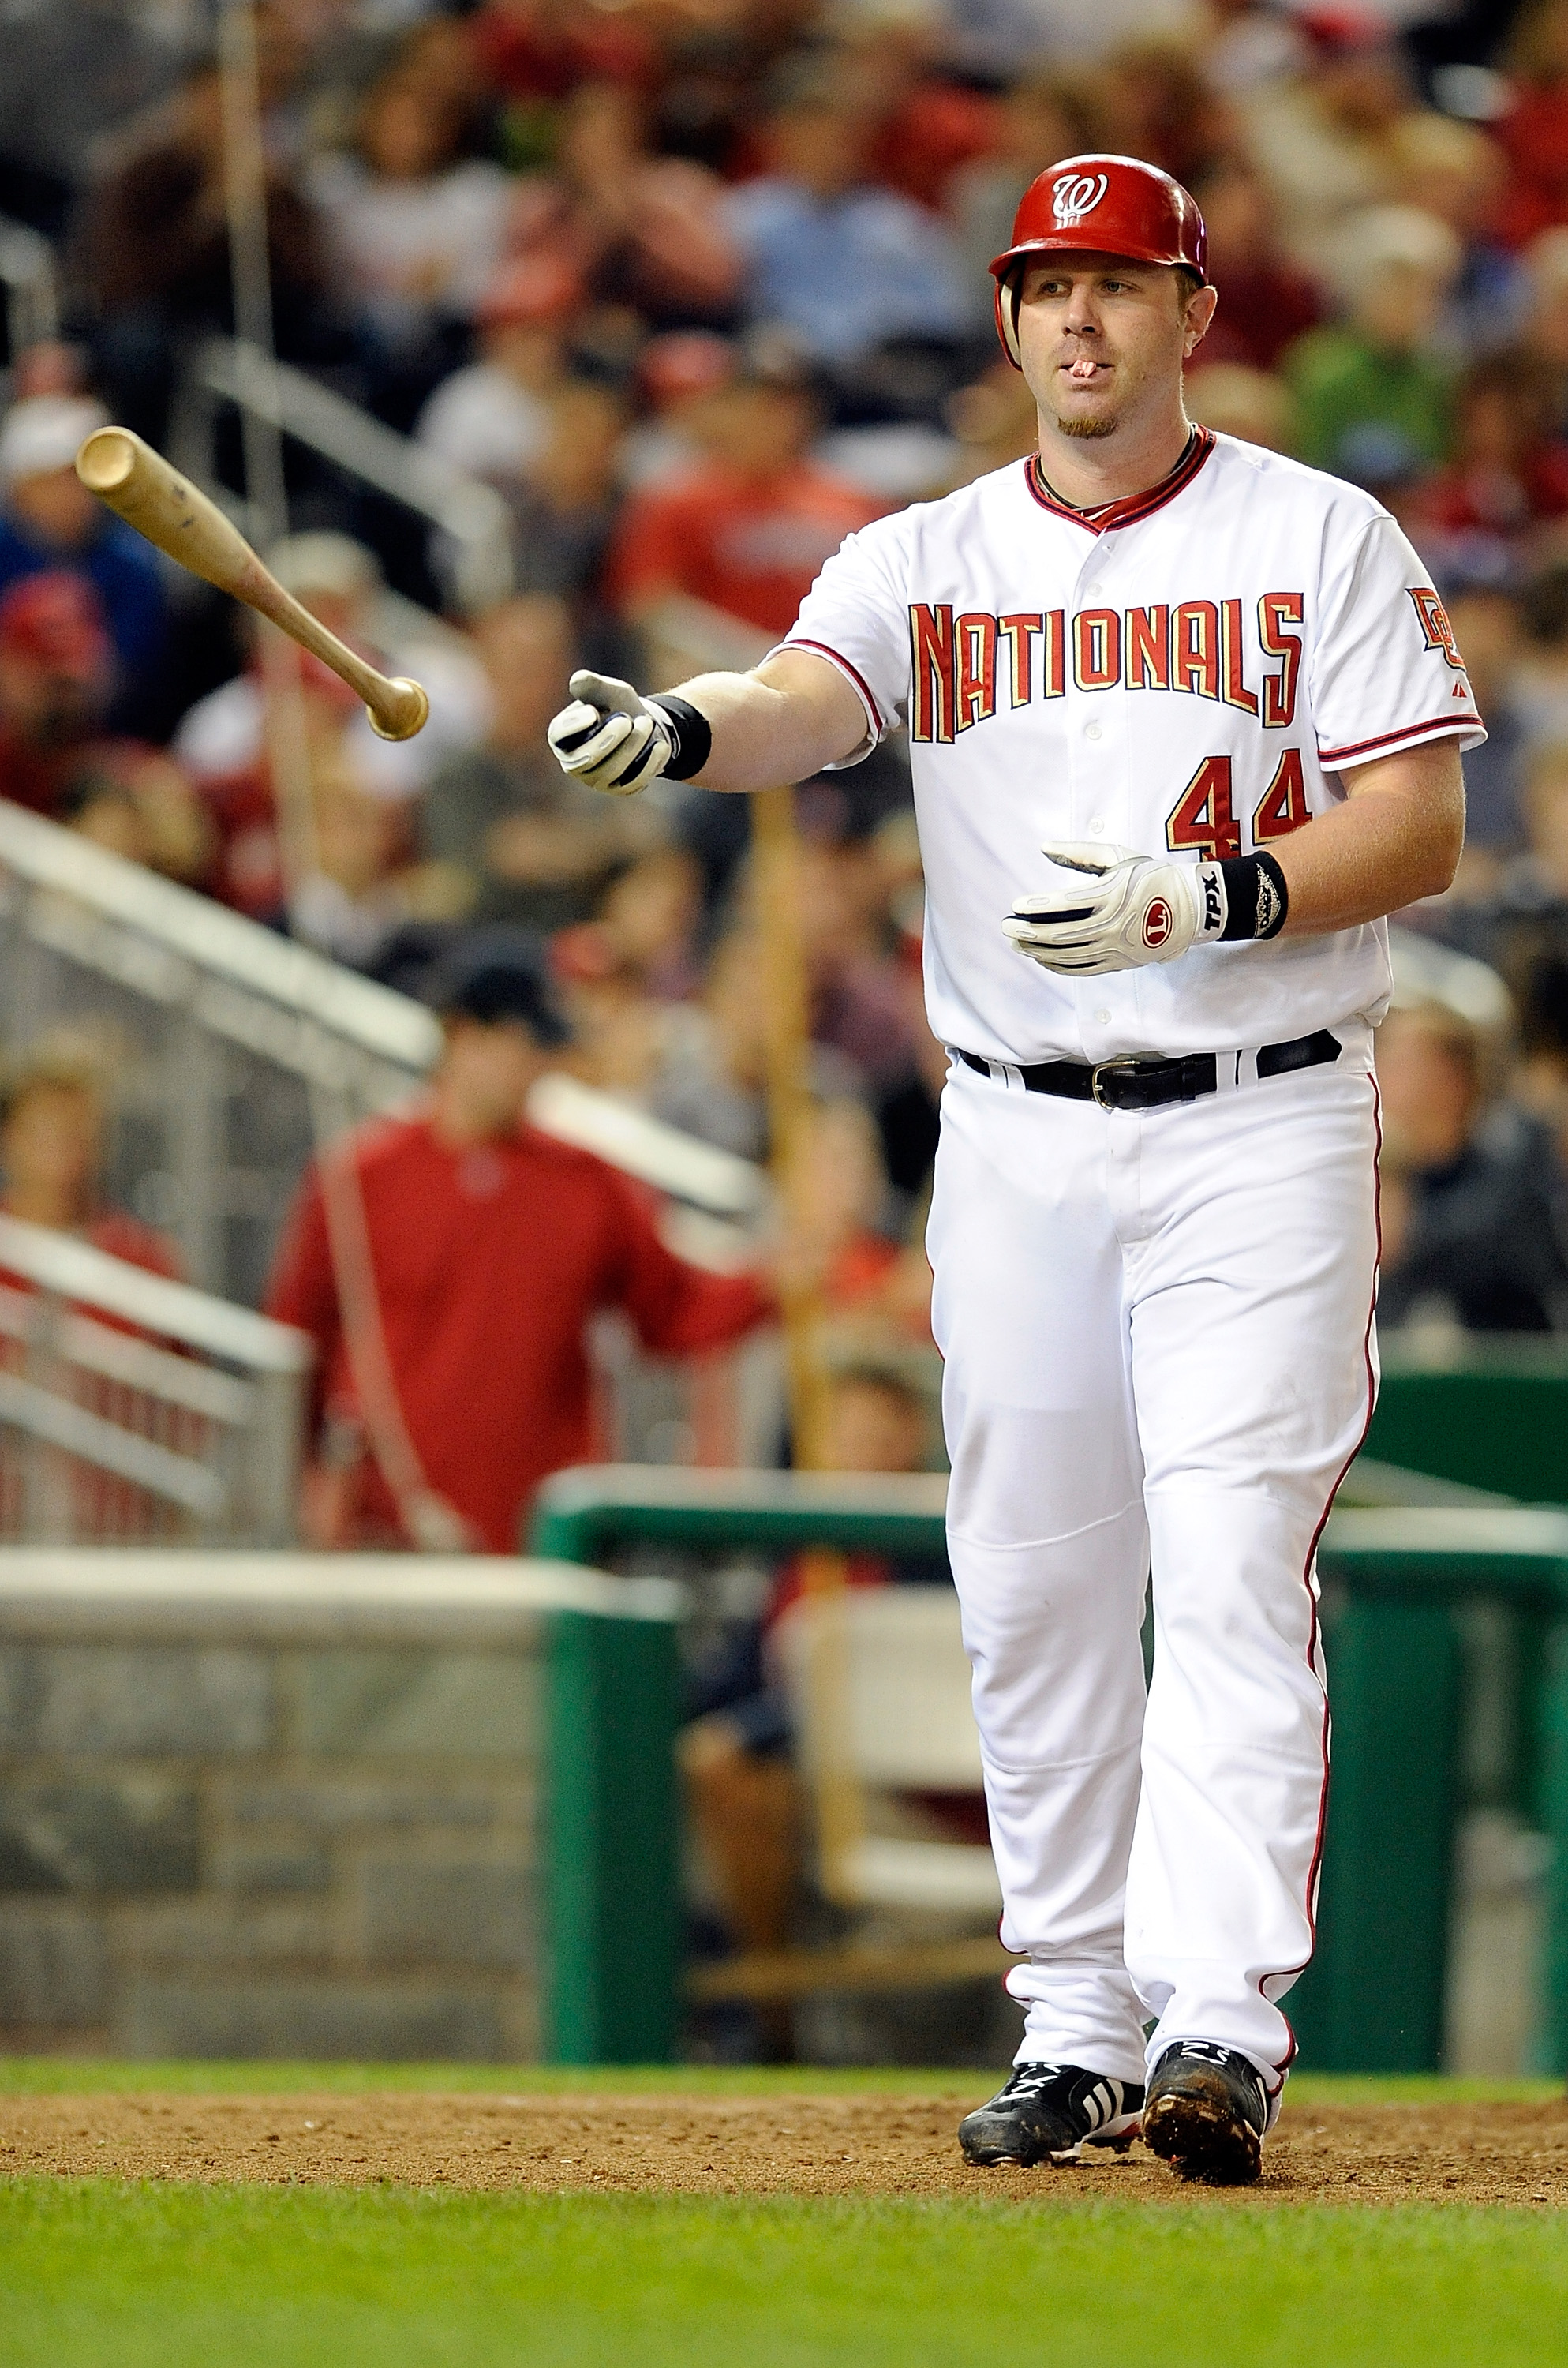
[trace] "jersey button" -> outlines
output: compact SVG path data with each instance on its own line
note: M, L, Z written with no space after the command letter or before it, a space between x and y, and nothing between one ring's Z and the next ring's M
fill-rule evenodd
M1102 728L1097 721L1091 721L1085 726L1085 737L1091 742L1096 742L1102 737Z
M1105 835L1106 824L1104 817L1096 816L1091 818L1087 825L1091 835L1097 836Z
M1111 1016L1108 1009L1103 1007L1096 1009L1093 1016L1096 1023L1100 1026L1106 1026L1109 1024Z

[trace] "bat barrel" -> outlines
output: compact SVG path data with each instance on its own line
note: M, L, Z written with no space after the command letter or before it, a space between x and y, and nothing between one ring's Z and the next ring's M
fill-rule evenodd
M84 442L76 458L76 471L84 485L101 497L110 495L127 484L135 470L137 455L136 441L128 431L110 425L94 431Z

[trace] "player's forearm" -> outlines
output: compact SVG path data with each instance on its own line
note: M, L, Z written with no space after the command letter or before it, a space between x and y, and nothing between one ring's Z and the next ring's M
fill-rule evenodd
M1352 928L1443 892L1451 882L1462 847L1464 810L1460 759L1451 739L1388 757L1346 774L1347 800L1270 848L1285 876L1290 900L1283 935L1310 936Z
M803 780L850 753L866 736L866 717L854 692L833 669L810 655L787 654L747 674L711 673L680 685L676 695L696 707L708 722L712 736L710 754L693 778L700 786L719 791L744 792Z
M816 754L816 739L808 719L793 712L787 695L751 674L710 673L680 684L675 694L696 707L708 722L712 735L711 749L702 768L692 778L700 786L720 791L747 791L804 778L826 761Z

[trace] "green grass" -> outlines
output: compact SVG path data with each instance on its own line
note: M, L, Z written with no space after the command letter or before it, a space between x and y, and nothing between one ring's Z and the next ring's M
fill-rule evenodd
M1269 2207L1233 2194L1168 2205L970 2198L761 2199L177 2185L26 2179L0 2185L0 2368L1028 2368L1066 2359L1141 2368L1554 2368L1568 2356L1568 2213L1457 2206ZM148 2064L0 2058L0 2086L12 2093L407 2089L519 2091L609 2088L763 2094L808 2089L938 2090L985 2085L960 2075L611 2069L588 2073L527 2066ZM1555 2084L1314 2078L1294 2084L1298 2100L1554 2096Z
M273 2095L302 2090L350 2093L381 2092L568 2093L579 2091L745 2095L883 2091L891 2093L960 2093L985 2086L986 2075L948 2071L717 2068L696 2066L562 2067L528 2063L509 2066L452 2062L352 2064L278 2061L131 2061L63 2055L0 2057L0 2094L176 2093Z
M403 2191L223 2190L25 2180L0 2198L0 2362L19 2368L596 2368L611 2362L650 2368L999 2368L1002 2362L1113 2360L1138 2368L1558 2368L1568 2326L1568 2221L1493 2210L1270 2211L1218 2198L1179 2208L881 2200L832 2202L438 2195Z
M0 2056L0 2094L75 2094L137 2093L275 2095L300 2091L539 2094L588 2092L752 2096L878 2092L912 2095L958 2095L985 2092L1001 2073L941 2069L720 2068L687 2066L585 2067L458 2063L129 2060L61 2055ZM1287 2093L1297 2107L1326 2102L1542 2100L1562 2095L1562 2083L1553 2079L1459 2080L1435 2075L1373 2077L1297 2073Z

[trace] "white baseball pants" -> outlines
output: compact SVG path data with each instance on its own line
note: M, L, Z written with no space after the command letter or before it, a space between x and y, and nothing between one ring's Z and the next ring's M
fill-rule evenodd
M929 1238L951 1466L948 1535L973 1679L1006 1947L1026 1958L1006 1978L1028 2017L1017 2060L1065 2061L1134 2081L1174 2040L1210 2039L1247 2055L1277 2095L1294 2044L1278 2002L1312 1955L1329 1731L1314 1550L1335 1488L1364 1435L1375 1390L1376 1100L1367 1029L1341 1028L1341 1061L1136 1115L1024 1092L954 1064L945 1090ZM1156 1656L1147 1696L1139 1635L1152 1567Z

